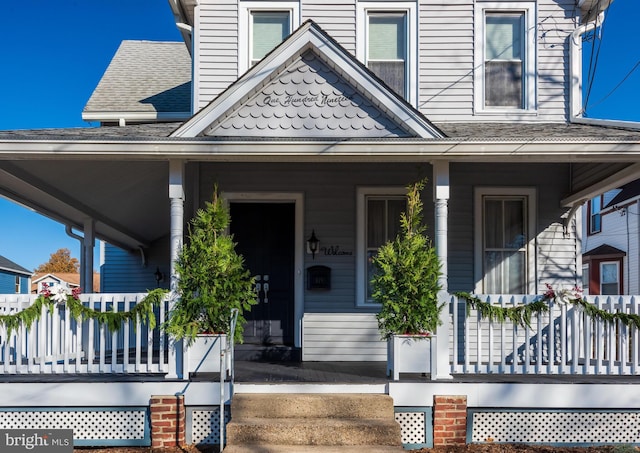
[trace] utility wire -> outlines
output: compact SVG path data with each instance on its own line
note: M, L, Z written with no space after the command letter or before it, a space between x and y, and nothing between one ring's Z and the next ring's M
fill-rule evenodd
M599 100L591 105L592 108L602 103L618 89L631 75L640 65L640 60L638 60L631 70L627 73L624 77L612 90ZM585 105L586 107L586 102Z
M588 102L592 89L594 81L603 38L604 30L604 20L600 25L600 35L599 39L596 39L596 34L598 27L597 18L600 16L596 16L596 26L593 31L594 35L594 42L592 43L588 75L589 77L589 83L583 105L583 114L586 115ZM598 12L600 9L601 0L598 0L596 7ZM596 47L596 42L598 43L597 48ZM594 55L594 50L595 52L595 58Z

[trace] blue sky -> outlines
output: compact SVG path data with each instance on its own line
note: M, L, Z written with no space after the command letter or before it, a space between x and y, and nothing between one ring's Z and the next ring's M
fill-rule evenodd
M140 39L156 41L180 41L167 0L21 0L3 5L4 24L0 29L0 55L3 61L0 72L0 130L88 126L81 119L82 110L120 43L123 39ZM640 15L640 0L615 0L609 10L601 35L602 39L599 51L585 47L585 72L597 62L594 81L590 91L587 117L640 121L640 66L640 40L635 37L636 20ZM79 257L79 242L67 236L62 225L0 198L0 254L22 266L32 270L49 259L50 254L63 247L69 248L74 256Z

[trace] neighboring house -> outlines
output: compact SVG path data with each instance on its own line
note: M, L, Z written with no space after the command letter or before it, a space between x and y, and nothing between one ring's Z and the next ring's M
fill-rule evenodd
M29 294L32 272L10 260L0 255L0 294Z
M80 286L80 273L57 273L35 273L32 278L31 293L36 294L41 294L46 286L49 290L58 285L67 285L71 290ZM98 273L94 273L93 284L93 292L97 293L100 292L100 276Z
M123 41L83 112L83 118L103 124L98 128L0 132L0 189L84 234L88 250L96 238L108 241L101 270L103 292L143 292L160 284L169 288L171 271L189 220L217 186L231 208L231 230L249 268L261 284L260 305L252 311L246 331L247 342L285 345L302 351L304 360L384 360L387 352L376 331L376 305L370 298L371 255L395 233L407 184L426 176L425 218L443 264L443 290L509 294L541 294L547 285L572 287L581 281L581 240L574 213L587 198L640 177L640 132L636 124L590 120L579 115L582 96L581 45L584 34L598 26L609 2L562 0L440 2L431 0L318 2L314 1L177 0L169 2L185 43ZM305 243L314 231L320 242L319 254L309 254ZM322 273L322 288L311 284L319 268ZM446 322L439 335L448 339ZM93 261L84 259L84 272Z
M594 197L587 202L583 211L583 287L590 294L638 294L640 290L640 270L639 266L640 252L640 180L636 180Z

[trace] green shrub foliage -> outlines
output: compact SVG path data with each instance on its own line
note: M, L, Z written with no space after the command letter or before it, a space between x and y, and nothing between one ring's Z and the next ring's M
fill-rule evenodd
M423 206L419 193L424 189L426 178L407 187L407 210L400 216L401 228L398 236L381 247L373 259L376 272L372 280L372 298L381 304L381 309L377 316L379 329L384 340L393 335L404 334L433 334L440 322L440 313L444 306L438 302L438 293L441 288L439 281L441 274L441 266L435 248L425 233L426 228L422 222L422 214Z
M198 333L229 333L232 309L238 308L238 320L235 332L235 342L242 342L243 328L246 321L242 313L250 310L252 305L257 304L254 279L244 265L244 258L236 253L233 238L225 232L230 223L229 213L215 186L212 202L207 202L204 209L199 209L189 225L188 240L183 247L176 262L177 283L176 288L177 300L164 326L165 331L172 337L179 340L184 338L191 344Z

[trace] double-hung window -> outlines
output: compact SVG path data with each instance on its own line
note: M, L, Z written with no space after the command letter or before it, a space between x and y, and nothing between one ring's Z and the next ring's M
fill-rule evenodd
M299 24L299 1L266 2L250 1L240 1L239 51L239 73L241 74L249 68L258 62L286 38Z
M357 256L356 277L357 287L356 296L358 305L375 304L371 297L371 280L375 272L372 260L380 247L397 236L400 230L400 217L402 212L406 211L407 202L406 197L406 188L359 188L357 192Z
M476 189L475 202L476 230L475 234L476 250L475 266L476 270L476 292L491 294L526 294L533 290L533 251L530 238L534 227L533 217L534 213L535 193L534 189L521 189L511 190L487 188Z
M588 219L589 225L588 234L595 234L601 232L602 224L602 216L601 211L602 209L603 199L602 195L598 195L590 200L588 204Z
M416 74L415 58L417 45L417 37L415 21L416 9L415 2L358 2L358 33L357 56L371 71L396 93L410 102L415 103L416 94L415 90Z
M476 42L475 107L478 112L490 112L509 110L531 111L535 109L535 3L524 2L514 3L491 3L479 1L476 4Z

